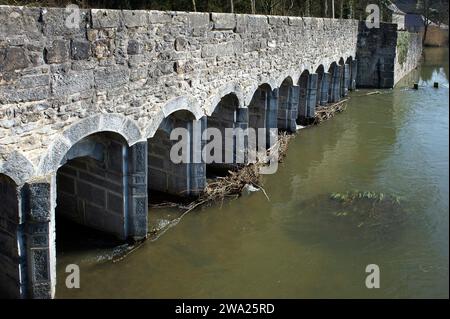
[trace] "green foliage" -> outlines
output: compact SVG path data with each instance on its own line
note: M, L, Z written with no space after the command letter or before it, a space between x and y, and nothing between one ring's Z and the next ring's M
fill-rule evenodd
M403 65L406 60L408 55L408 51L410 40L410 36L409 32L398 32L397 46L398 58L400 65Z

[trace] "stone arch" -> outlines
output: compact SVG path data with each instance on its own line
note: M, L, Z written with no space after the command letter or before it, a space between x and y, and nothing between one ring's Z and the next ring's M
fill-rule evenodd
M0 174L2 174L13 180L17 185L21 185L31 179L34 175L35 169L32 163L20 152L15 150L11 151L4 147L0 147L0 154Z
M259 88L265 87L270 88L271 92L272 91L277 88L278 88L276 79L266 79L268 80L261 81L257 83L256 82L251 85L248 89L245 96L245 104L248 108L248 106L251 102L254 96L254 95Z
M137 124L132 120L120 114L102 114L104 113L83 119L71 125L51 143L46 153L40 160L37 172L38 176L44 176L48 174L55 173L61 165L62 160L71 147L84 138L95 133L108 132L116 133L125 139L128 145L131 146L140 141L142 137L141 131Z
M207 116L211 116L222 99L229 94L233 94L237 99L239 103L239 108L243 108L245 107L243 90L240 85L236 82L231 82L222 86L216 90L216 92L208 97L205 107Z
M291 71L284 72L279 76L276 83L276 87L279 88L280 88L283 83L285 83L286 80L290 81L294 84L295 84L295 80L297 77L297 72L290 70Z
M357 62L354 56L350 55L347 59L346 62L349 66L349 70L348 89L351 90L355 90L356 88L357 68Z
M170 115L179 111L186 111L191 113L195 118L197 120L201 119L204 115L204 112L200 106L198 100L191 96L180 96L169 100L157 113L151 116L151 123L146 127L144 135L144 139L152 138L163 123L164 119L168 118Z
M180 96L170 100L163 106L162 111L165 117L167 117L173 113L178 112L176 111L184 110L188 111L194 115L197 120L204 116L204 113L201 107L199 102L194 97L190 96Z
M334 61L330 64L330 65L328 69L328 73L329 71L330 73L334 71L334 69L337 65L338 63Z

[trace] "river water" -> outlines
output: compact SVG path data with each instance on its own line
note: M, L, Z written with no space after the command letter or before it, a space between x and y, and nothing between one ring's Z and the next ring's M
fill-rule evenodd
M380 90L378 94L368 95L366 90L353 91L346 111L321 125L301 130L296 138L291 141L287 157L274 175L264 176L264 187L271 202L260 191L236 200L197 210L185 216L176 227L171 228L155 241L149 241L122 261L114 263L104 259L112 250L88 245L78 245L84 234L79 232L63 235L57 224L57 298L363 298L406 298L449 297L449 76L448 49L430 49L425 50L425 60L421 67L411 73L393 90ZM344 193L357 190L375 192L393 200L365 201L341 207L339 203L329 198L331 193ZM81 268L81 289L67 289L65 285L65 266L74 263ZM380 289L368 289L365 284L368 264L377 264L380 270ZM70 234L75 245L59 244ZM413 82L419 82L419 90L411 90ZM433 88L433 82L439 82L439 89ZM374 215L374 220L365 216Z

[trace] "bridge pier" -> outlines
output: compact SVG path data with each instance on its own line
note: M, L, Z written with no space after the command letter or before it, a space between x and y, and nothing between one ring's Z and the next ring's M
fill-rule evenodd
M294 86L291 81L287 82L285 79L279 91L278 114L278 128L287 132L292 133L296 131L296 120L298 116L298 110L299 96L300 90L299 86Z
M308 82L307 98L307 102L306 107L307 105L306 117L309 119L313 119L315 116L315 111L317 102L318 80L318 74L316 73L312 73L309 75Z
M318 79L318 73L309 73L305 72L301 75L299 84L300 88L299 114L298 118L300 123L304 124L308 124L310 120L315 117L315 110L317 101Z
M324 71L323 66L320 66L316 71L316 72L318 75L317 85L316 100L316 106L319 106L320 104L321 97L322 91L322 83L324 76Z
M278 115L278 108L279 90L277 89L272 90L269 85L266 84L259 87L254 94L252 100L248 106L249 118L248 126L256 131L256 141L249 141L248 147L251 152L256 151L259 144L263 145L267 148L270 148L276 141L276 137L272 129L277 129ZM266 129L265 134L262 135L258 134L260 129ZM262 137L265 141L259 141Z
M32 182L25 186L26 190L23 194L23 200L25 204L26 221L24 225L25 236L25 257L22 262L22 266L27 269L25 278L26 286L26 290L24 296L34 298L53 298L55 294L56 276L56 257L55 224L56 188L56 181L55 176L48 176Z
M350 83L351 70L350 69L350 64L346 63L345 63L343 67L342 89L342 97L348 96L348 94Z
M42 178L17 187L12 181L0 176L0 187L4 204L0 208L1 215L0 234L1 243L0 248L0 264L2 268L0 275L0 286L2 297L11 298L53 298L55 291L56 274L55 237L55 230L54 209L56 204L55 183L54 175Z
M343 72L343 66L339 65L336 65L333 67L331 84L330 91L330 102L335 103L335 102L339 102L341 98L341 76Z
M356 59L353 59L351 62L351 68L350 85L350 90L354 91L355 90L356 90L357 69L358 62Z
M2 203L0 206L0 267L2 270L0 273L0 298L17 298L26 297L27 287L26 272L25 235L25 228L24 226L25 214L23 202L25 190L23 186L19 186L11 179L4 175L0 174L0 192Z
M266 130L267 128L266 137L266 146L268 149L276 143L278 134L278 129L277 131L278 126L277 119L278 115L278 111L279 89L277 88L269 92L268 99L268 108L266 114Z
M322 106L326 105L329 101L329 93L331 78L331 74L327 72L326 71L323 75L321 83L320 105Z

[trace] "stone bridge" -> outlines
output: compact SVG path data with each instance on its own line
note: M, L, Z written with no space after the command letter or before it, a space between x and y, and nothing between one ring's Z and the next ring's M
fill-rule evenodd
M358 37L358 22L353 20L203 13L141 11L81 10L79 14L61 9L0 6L0 242L0 286L7 295L14 297L50 298L54 296L56 278L55 215L61 214L74 221L116 236L120 239L144 239L147 233L148 196L155 192L184 196L196 196L204 189L207 171L215 167L204 163L174 164L169 160L169 151L174 142L169 139L170 130L180 126L192 131L193 123L222 130L226 128L276 128L294 133L298 125L313 117L316 106L338 101L356 86L357 64L355 59ZM198 138L192 133L191 140Z

